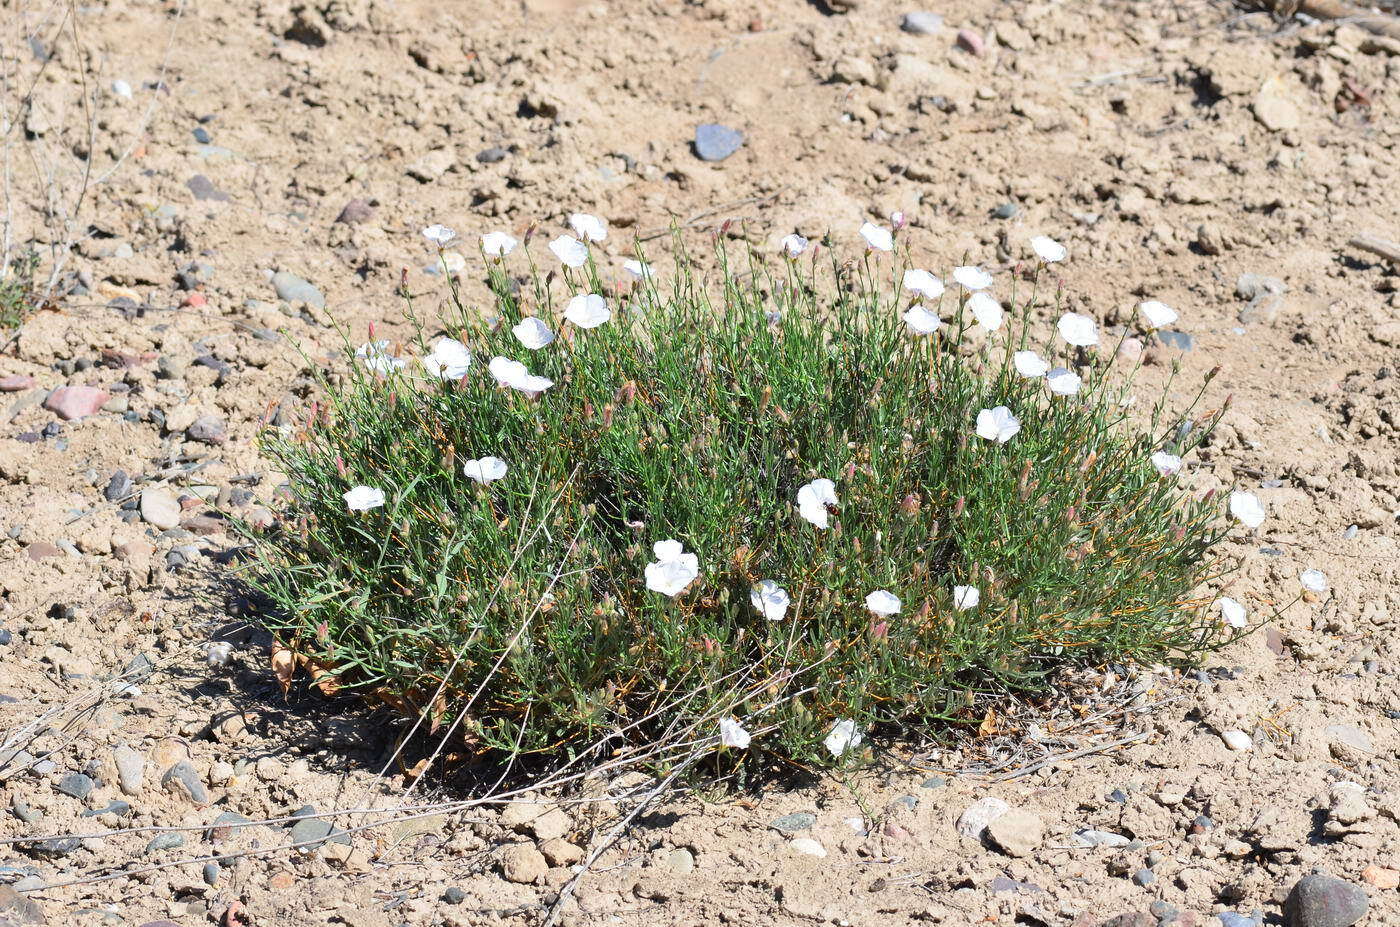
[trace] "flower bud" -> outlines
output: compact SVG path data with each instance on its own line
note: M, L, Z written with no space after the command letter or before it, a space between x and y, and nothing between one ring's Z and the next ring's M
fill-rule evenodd
M964 496L959 496L955 502L951 513L951 517L956 518L961 516L965 510L966 506L966 501Z
M909 493L904 496L900 504L900 508L903 513L907 515L913 515L919 512L921 505L920 497L914 493Z

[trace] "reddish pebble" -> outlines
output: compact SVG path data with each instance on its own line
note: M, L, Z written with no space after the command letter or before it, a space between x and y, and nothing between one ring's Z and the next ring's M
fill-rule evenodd
M25 390L34 387L37 381L34 377L27 375L16 374L0 378L0 391L7 392L15 392Z
M975 56L981 57L984 53L985 47L984 41L981 35L969 29L959 29L956 37L957 45Z
M1392 890L1400 886L1400 871L1371 864L1364 868L1360 877L1367 883L1380 890Z
M208 300L204 294L197 292L192 292L187 294L182 302L182 306L196 308L205 306Z
M60 548L48 542L39 541L30 544L26 549L26 553L31 560L37 561L49 558L62 556L63 552Z
M61 419L68 420L79 419L96 412L112 397L104 390L88 386L64 386L53 391L43 404L45 408L56 413Z

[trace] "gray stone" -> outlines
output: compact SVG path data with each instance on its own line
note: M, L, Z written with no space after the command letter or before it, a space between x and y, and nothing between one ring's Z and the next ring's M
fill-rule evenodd
M246 826L252 824L252 820L246 816L230 811L226 811L219 814L204 833L205 839L210 842L215 843L228 839L236 833L244 830Z
M944 788L947 784L947 778L936 775L924 780L921 784L921 788L929 789Z
M1350 927L1364 917L1369 907L1369 898L1359 886L1325 874L1313 873L1299 880L1290 891L1284 906L1285 923L1290 927Z
M205 805L210 804L210 797L194 766L188 760L181 760L168 768L161 778L161 786L173 794L183 795L196 804Z
M739 131L720 124L701 124L695 129L694 149L697 156L702 160L710 162L720 162L733 154L743 145L743 135Z
M782 833L789 834L809 829L815 825L816 820L815 815L808 812L794 812L780 817L770 822L769 827Z
M1156 875L1150 868L1143 868L1136 871L1132 877L1132 881L1136 884L1142 887L1147 887L1156 881Z
M271 282L279 298L290 303L304 303L318 309L325 309L325 297L316 287L301 277L286 271L279 271L273 275Z
M1191 351L1194 346L1194 339L1190 334L1174 330L1162 329L1157 332L1158 338L1168 346L1186 352Z
M67 855L76 851L81 847L81 840L76 837L56 837L24 844L24 848L32 855L47 857L54 857Z
M216 886L221 872L221 867L219 863L212 861L204 864L202 871L202 878L205 883L210 886Z
M14 887L7 885L0 885L0 927L35 927L47 924L48 922L39 904L23 895Z
M911 811L915 809L919 800L915 795L904 795L896 798L892 801L890 807L893 808L901 807Z
M11 808L16 817L25 823L30 824L34 824L41 820L43 816L41 812L34 810L24 799L17 795L12 798Z
M227 440L227 427L222 419L214 415L205 415L196 419L186 430L186 438L209 445L223 445Z
M79 800L83 800L92 792L96 785L93 779L85 774L74 772L62 778L56 787L59 792Z
M467 897L466 892L457 886L449 886L443 893L441 897L444 903L451 905L459 905L465 901Z
M152 487L142 491L140 499L140 513L142 520L164 531L178 526L182 510L179 502L172 493L162 488Z
M161 833L152 838L148 843L144 851L147 856L166 850L182 847L185 843L185 838L179 833Z
M375 208L372 203L364 199L355 198L348 201L342 209L335 222L340 224L357 225L366 222L373 216Z
M475 157L478 162L483 164L496 163L505 159L510 154L507 149L497 146L493 146L477 153Z
M92 809L85 811L80 815L83 817L94 817L106 814L113 814L119 816L124 816L130 813L132 807L128 802L120 800L111 800L106 807L96 809Z
M212 181L202 174L196 174L185 183L197 200L206 201L225 202L231 199L228 193L216 188Z
M1011 202L1007 202L999 205L992 210L992 213L995 218L1004 220L1014 218L1020 211L1018 204Z
M1222 927L1260 927L1263 919L1256 917L1243 915L1236 912L1225 911L1216 913Z
M125 471L119 469L113 474L104 490L104 498L109 502L118 503L123 501L134 492L134 483Z
M916 11L905 14L901 22L901 29L908 33L919 35L933 35L941 31L943 27L943 17L936 13L925 11Z

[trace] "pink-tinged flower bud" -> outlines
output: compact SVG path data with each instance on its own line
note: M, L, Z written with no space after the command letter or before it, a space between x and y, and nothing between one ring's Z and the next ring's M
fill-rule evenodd
M1186 530L1185 526L1178 525L1173 528L1172 535L1174 541L1178 543L1182 542L1184 539L1186 534Z
M1208 384L1220 374L1223 369L1221 365L1216 365L1207 373L1203 381Z
M370 321L367 326L368 330L368 336L371 341L373 341L375 337L375 323L372 321Z
M907 218L904 212L899 210L892 212L889 218L893 230L898 231L904 228L907 224Z
M966 506L966 501L964 496L959 496L955 502L951 514L952 518L956 518L961 516L965 510Z
M889 626L889 622L884 620L876 621L872 619L870 626L870 635L873 640L880 641L888 638Z
M1065 518L1067 525L1075 525L1077 521L1077 506L1071 505L1066 509Z
M847 464L843 475L848 482L854 478L856 470L856 465L853 459L852 461Z
M734 220L730 218L723 221L719 228L718 233L721 237L726 236L729 232L733 224Z
M343 458L341 455L336 455L336 464L338 475L343 478L347 475L347 468Z
M610 403L604 406L602 416L603 428L610 428L613 420L614 412L614 406Z
M535 223L531 223L524 232L523 237L523 241L527 246L537 232L538 227Z
M921 505L921 501L919 495L912 493L905 495L900 504L901 511L907 515L913 515L919 512Z

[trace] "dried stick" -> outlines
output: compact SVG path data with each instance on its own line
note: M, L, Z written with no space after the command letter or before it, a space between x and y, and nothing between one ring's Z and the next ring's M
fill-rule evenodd
M1366 234L1360 234L1348 240L1348 246L1379 256L1400 268L1400 244L1377 236Z

